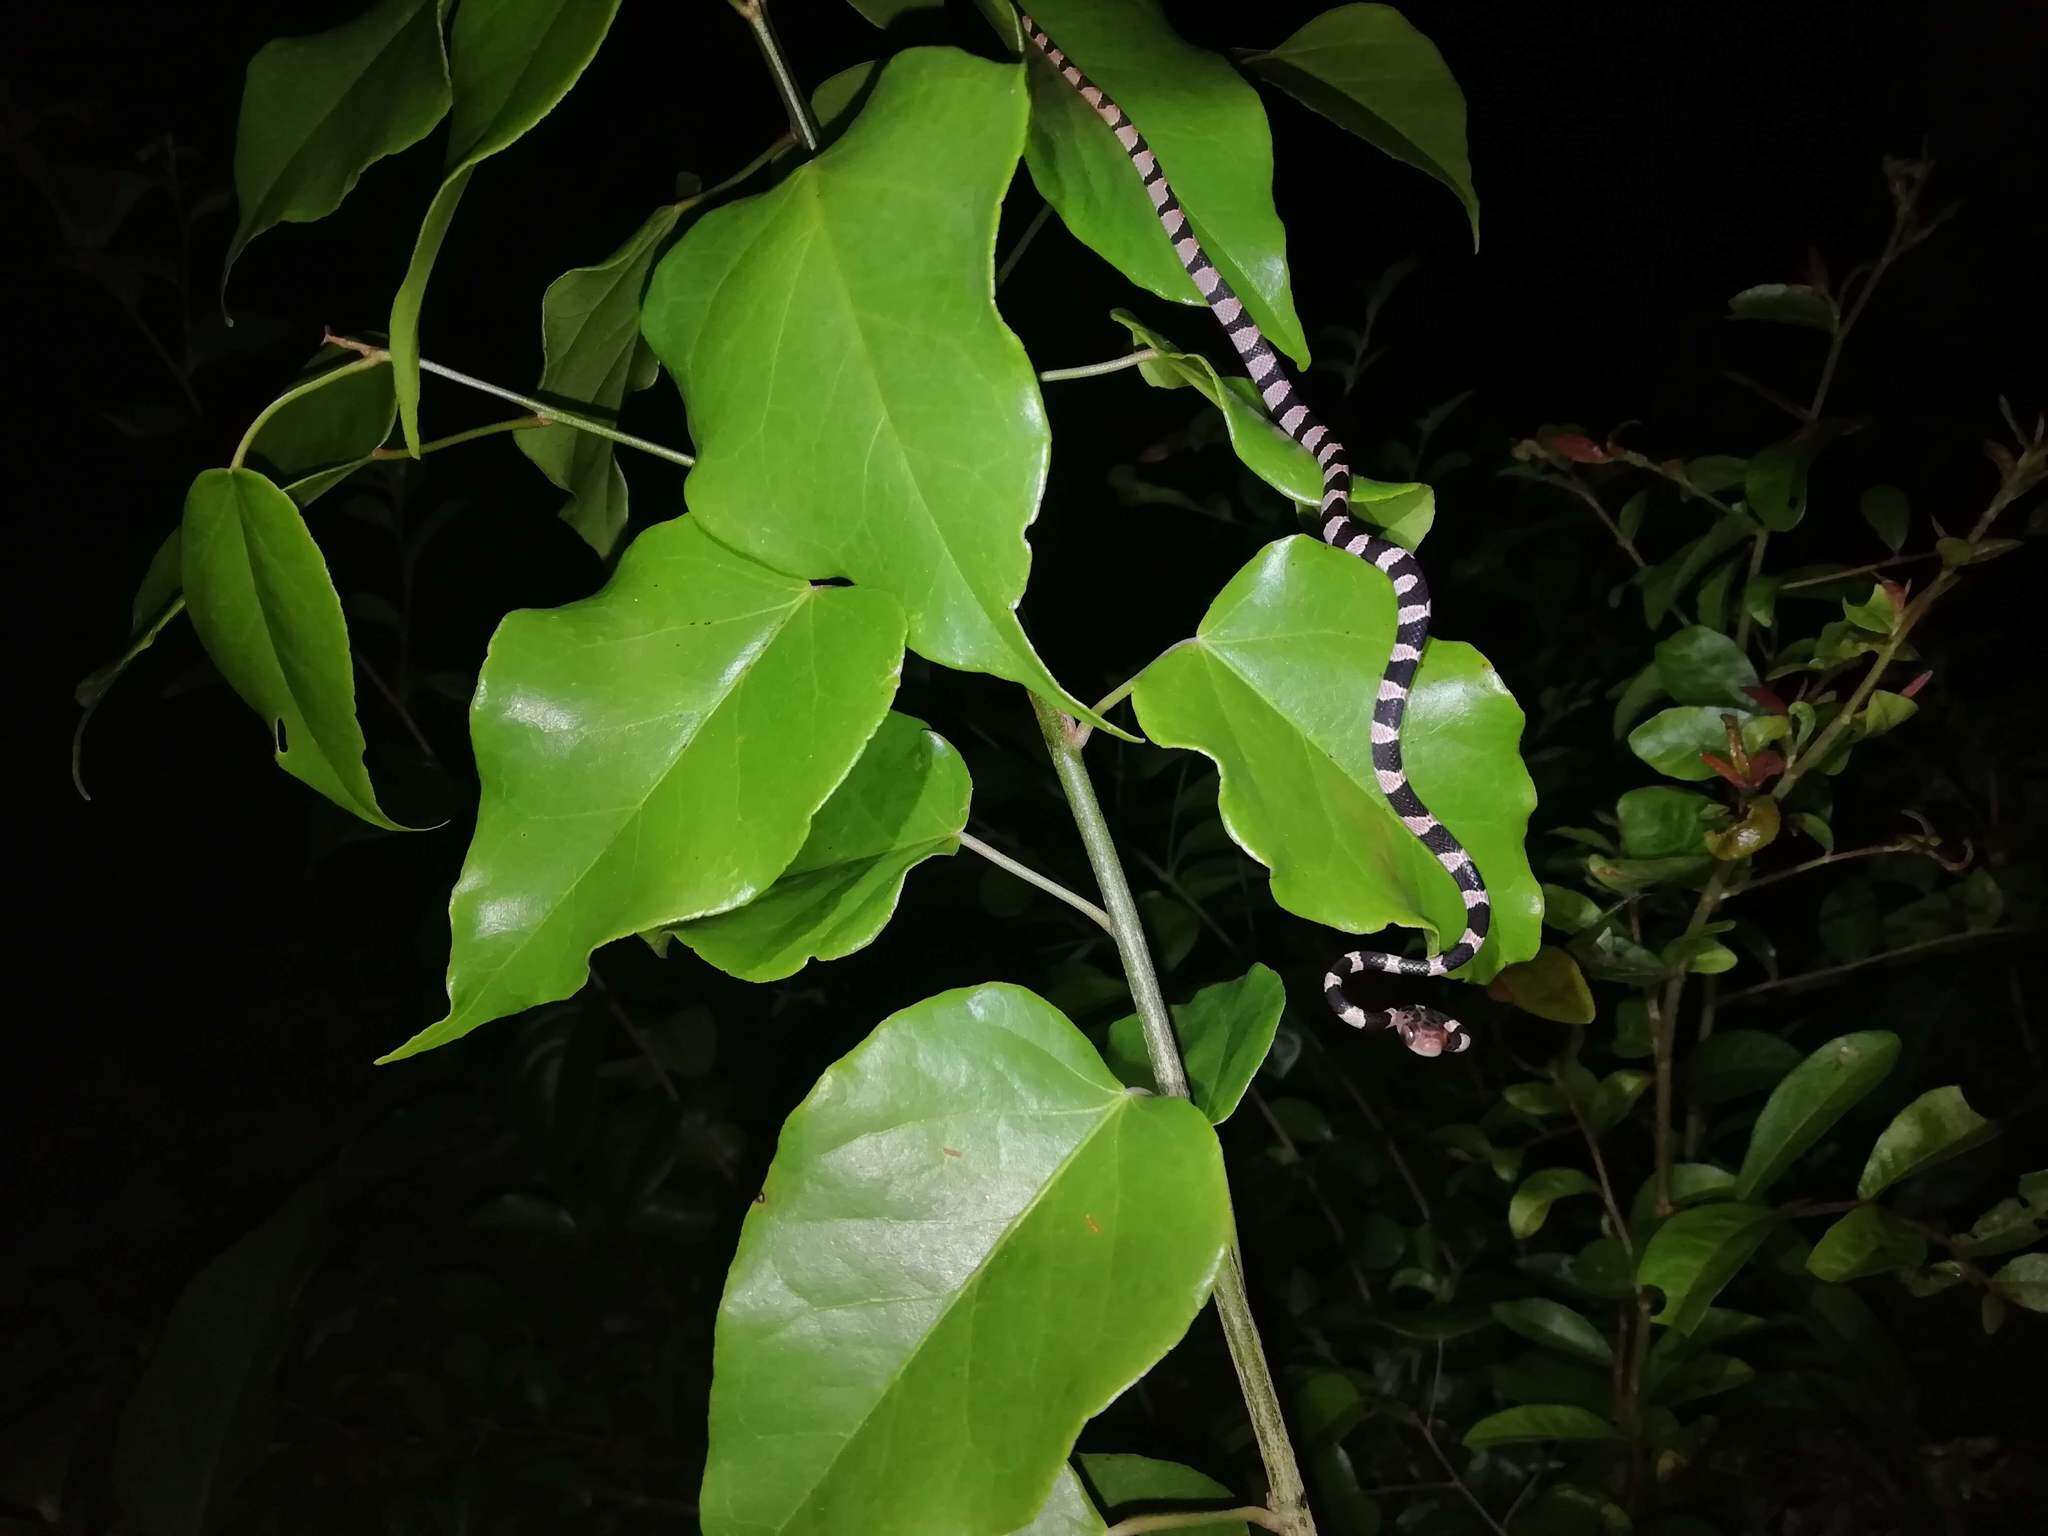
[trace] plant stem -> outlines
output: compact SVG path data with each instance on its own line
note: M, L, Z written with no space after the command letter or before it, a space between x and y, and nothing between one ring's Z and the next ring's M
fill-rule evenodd
M1184 1098L1192 1097L1169 1013L1153 967L1136 906L1075 735L1074 725L1034 692L1030 697L1043 737L1099 885L1140 1020L1155 1081L1163 1092ZM1268 1502L1278 1522L1268 1527L1289 1536L1315 1536L1315 1525L1306 1503L1305 1489L1248 1297L1237 1241L1233 1233L1215 1284L1214 1299L1265 1468L1269 1487Z
M1488 1528L1498 1536L1507 1536L1505 1529L1491 1514L1466 1483L1440 1447L1430 1426L1420 1415L1413 1416L1413 1421L1432 1453L1443 1468L1452 1484L1471 1506Z
M1557 482L1588 506L1602 525L1639 570L1647 568L1647 562L1631 539L1623 534L1595 493L1574 475L1568 473Z
M1771 992L1821 983L1864 968L1908 958L1924 953L1986 940L2010 938L2040 930L2024 926L2009 926L1948 935L1922 941L1839 965L1782 977L1728 993L1720 999L1720 1006L1727 1008Z
M1041 381L1053 382L1095 377L1123 370L1160 357L1159 349L1146 347L1139 349L1118 358L1099 363L1066 368L1041 371L1038 376Z
M1759 529L1752 542L1752 549L1740 599L1741 609L1734 638L1737 649L1745 652L1752 624L1751 609L1746 597L1748 586L1756 581L1761 571L1770 536L1768 529Z
M615 994L593 966L590 976L596 990L602 997L613 1018L654 1073L664 1095L672 1102L680 1103L680 1094L667 1069L644 1034L631 1018Z
M1261 1506L1243 1506L1219 1511L1179 1511L1133 1516L1107 1528L1103 1536L1138 1536L1143 1533L1185 1529L1229 1522L1239 1522L1258 1526L1269 1531L1285 1533L1291 1528L1275 1512Z
M1781 592L1828 584L1861 575L1871 574L1903 565L1917 563L1939 557L1937 551L1926 551L1914 554L1899 554L1886 559L1838 571L1784 582L1778 587Z
M1035 214L997 269L994 280L995 286L1000 287L1015 268L1033 241L1053 215L1053 209L1051 203L1045 203Z
M1683 1154L1689 1162L1696 1160L1706 1132L1706 1117L1704 1105L1696 1097L1688 1104ZM1705 979L1699 1024L1696 1033L1696 1045L1702 1045L1712 1036L1719 998L1719 977L1711 975Z
M1660 1215L1670 1215L1671 1142L1673 1129L1673 1049L1679 1010L1688 973L1682 969L1667 982L1660 1006L1652 1019L1655 1084L1655 1154L1657 1209ZM1697 935L1710 919L1730 878L1733 863L1718 860L1706 886L1702 891L1680 943Z
M564 425L633 448L686 468L697 462L692 455L619 430L600 421L549 404L422 358L419 367L424 371L520 406L541 419L544 425ZM388 362L390 354L384 347L328 332L324 340L359 353L366 365Z
M1634 1250L1627 1221L1619 1205L1598 1139L1594 1134L1575 1100L1566 1094L1566 1102L1589 1151L1603 1201L1619 1242L1633 1260Z
M1088 918L1114 938L1115 930L1108 913L1071 890L1004 854L987 843L963 830L957 836L961 845L1021 880L1054 897Z
M354 662L384 699L428 761L438 767L440 763L439 757L401 697L370 662L359 649L354 652Z
M1753 879L1736 889L1726 893L1723 899L1727 900L1818 868L1872 856L1897 853L1917 853L1939 860L1934 852L1917 843L1895 842L1823 855Z
M351 347L362 353L358 360L336 366L290 387L273 400L253 420L234 451L229 468L240 469L263 426L283 407L344 377L363 372L389 361L387 352L373 356L359 347ZM338 338L325 338L345 347L351 345Z
M766 0L730 0L732 7L749 25L783 102L793 133L809 153L815 154L820 146L819 132L803 93L784 57L779 39L768 15Z
M542 427L551 424L547 418L538 413L488 424L421 443L419 453L423 455L494 435ZM402 448L378 447L368 457L377 460L412 458L412 454Z

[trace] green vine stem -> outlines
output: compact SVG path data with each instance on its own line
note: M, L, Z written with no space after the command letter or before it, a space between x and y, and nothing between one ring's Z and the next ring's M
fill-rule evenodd
M354 361L331 368L286 390L274 399L254 418L238 444L230 461L230 468L240 469L263 427L286 405L346 377L369 370L388 360L388 354L373 357L359 347L349 347L363 354ZM329 335L324 341L347 347L351 344Z
M1042 734L1101 891L1141 1025L1154 1077L1164 1092L1183 1098L1192 1097L1170 1016L1154 970L1136 905L1086 767L1075 725L1034 693L1031 698ZM1215 1284L1214 1299L1266 1471L1274 1523L1266 1527L1287 1536L1316 1536L1304 1486L1250 1303L1234 1234Z
M1114 938L1115 928L1107 912L1076 893L1003 853L989 844L963 830L956 836L962 846L1024 882L1052 896L1085 916Z
M1041 371L1038 376L1041 381L1054 382L1095 377L1119 371L1154 360L1161 355L1157 349L1148 347L1139 349L1117 358L1094 364Z

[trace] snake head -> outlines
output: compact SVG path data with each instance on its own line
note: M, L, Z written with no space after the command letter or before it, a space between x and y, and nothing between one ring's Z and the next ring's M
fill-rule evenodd
M1423 1058L1463 1052L1470 1047L1471 1037L1456 1020L1437 1010L1421 1006L1391 1010L1389 1022L1411 1052Z

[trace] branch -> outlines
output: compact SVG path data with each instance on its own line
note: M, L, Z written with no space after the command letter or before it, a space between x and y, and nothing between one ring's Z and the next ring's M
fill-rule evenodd
M1054 897L1085 916L1114 938L1115 930L1108 913L1071 890L1002 853L987 843L962 830L957 836L961 845L1021 880Z
M1104 362L1067 368L1041 371L1038 376L1041 381L1054 382L1100 376L1129 368L1156 359L1161 355L1156 348L1139 349L1121 357Z
M783 55L779 38L767 13L767 0L730 0L732 7L750 27L783 102L793 134L804 146L807 153L815 154L820 146L819 132L803 93Z
M1723 1009L1768 993L1823 983L1858 970L1935 951L1987 940L2014 937L2039 930L2017 925L1943 936L1890 950L1855 961L1764 982L1723 995L1719 1003Z
M1157 980L1136 906L1070 721L1034 693L1030 698L1048 751L1102 893L1142 1028L1154 1077L1163 1092L1182 1098L1192 1097L1169 1012ZM1267 1527L1288 1536L1316 1536L1305 1489L1249 1300L1234 1231L1212 1293L1266 1471L1275 1522Z

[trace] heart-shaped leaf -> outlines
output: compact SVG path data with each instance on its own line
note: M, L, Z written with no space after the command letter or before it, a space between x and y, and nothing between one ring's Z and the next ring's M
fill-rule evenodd
M890 713L848 775L818 811L802 849L769 889L742 907L662 930L730 974L761 983L793 975L812 959L839 959L871 943L893 914L909 871L930 857L952 854L967 816L971 786L965 763L950 745L910 716Z
M1729 1202L1705 1205L1681 1211L1659 1225L1641 1254L1637 1277L1640 1284L1659 1288L1666 1304L1653 1320L1690 1334L1705 1317L1717 1295L1780 1224L1779 1213L1768 1207Z
M1135 1381L1183 1335L1209 1292L1229 1234L1228 1197L1215 1133L1190 1103L1125 1090L1065 1017L1022 988L992 985L942 994L891 1017L828 1072L786 1123L763 1189L746 1220L718 1318L702 1519L707 1536L799 1536L887 1530L930 1536L1017 1529L1042 1509L1082 1424Z
M1120 105L1155 154L1204 249L1271 344L1305 367L1310 353L1291 296L1283 229L1272 200L1273 155L1269 126L1257 92L1224 58L1184 42L1167 23L1158 0L1034 0L1029 10L1073 63ZM1033 46L1024 47L1030 80L1031 122L1026 158L1033 182L1073 234L1141 287L1187 305L1206 303L1184 269L1123 146L1091 107Z
M1285 1004L1285 991L1279 976L1263 965L1256 963L1244 977L1200 989L1188 1003L1175 1006L1171 1011L1194 1101L1214 1124L1221 1124L1235 1110L1272 1045ZM1109 1063L1125 1083L1157 1091L1141 1025L1136 1014L1114 1021L1108 1034Z
M1947 1086L1927 1091L1901 1110L1875 1143L1856 1189L1860 1198L1869 1200L1900 1181L1984 1143L1997 1134L1997 1126L1972 1110L1959 1087Z
M353 20L322 35L273 41L260 50L248 67L236 136L235 181L240 215L222 267L222 293L236 259L255 237L281 222L315 222L337 208L369 165L424 138L449 109L450 85L440 23L450 0L383 0Z
M616 416L626 394L648 388L657 377L658 363L640 335L641 296L653 265L685 204L668 204L656 209L624 243L600 264L571 270L549 285L541 307L545 365L536 392L544 397L576 403L601 419ZM518 448L570 499L560 514L601 557L608 557L628 521L627 488L612 441L561 424L517 433Z
M904 635L901 609L886 592L810 585L727 551L685 517L650 528L632 543L600 593L561 609L511 613L494 635L471 708L471 731L482 789L475 834L451 901L450 1013L383 1059L392 1061L448 1042L490 1020L573 994L585 980L589 952L608 941L733 908L766 889L800 852L816 813L879 728L897 684Z
M393 379L406 446L416 456L419 450L420 315L432 270L463 193L477 166L518 140L550 112L575 84L606 36L620 0L463 0L456 13L448 53L453 100L444 179L425 216L405 276L394 298L388 326Z
M344 809L380 828L401 830L380 808L363 761L365 743L356 715L352 656L343 612L324 560L290 497L262 475L250 469L219 469L202 472L188 492L180 538L182 582L192 622L209 655L242 699L263 718L280 766Z
M1022 145L1026 104L1021 73L950 50L918 48L892 58L845 136L767 193L716 210L692 228L657 268L647 299L643 328L687 400L699 461L685 482L689 507L710 534L769 565L820 579L841 576L897 594L909 615L911 648L947 666L1004 676L1036 690L1070 714L1087 715L1048 675L1015 616L1031 563L1024 536L1042 492L1050 441L1035 375L1022 347L995 311L990 276L997 215Z
M1476 250L1479 233L1479 209L1468 156L1465 97L1436 47L1391 5L1346 3L1317 15L1277 48L1245 57L1246 68L1271 80L1321 114L1395 158L1432 176L1452 191L1467 211Z
M1356 934L1395 924L1427 930L1442 942L1454 942L1464 928L1464 902L1452 879L1388 806L1371 766L1370 716L1395 635L1395 598L1386 576L1368 563L1302 536L1271 543L1233 578L1209 609L1194 638L1162 656L1143 672L1133 693L1139 719L1152 741L1201 751L1222 769L1219 809L1232 839L1271 870L1274 898L1295 914ZM1407 771L1418 795L1466 847L1486 882L1493 904L1492 926L1478 958L1459 974L1478 982L1537 951L1542 898L1523 845L1535 791L1517 753L1523 715L1488 662L1467 645L1433 639L1421 662L1402 735Z
M1736 1182L1736 1199L1745 1201L1765 1192L1786 1169L1888 1074L1901 1048L1898 1036L1886 1031L1866 1031L1837 1038L1812 1053L1777 1085L1757 1120Z

